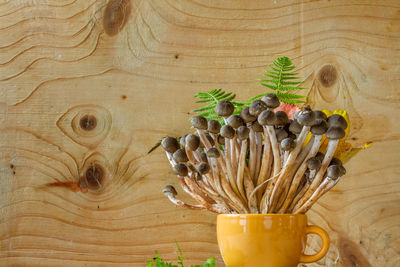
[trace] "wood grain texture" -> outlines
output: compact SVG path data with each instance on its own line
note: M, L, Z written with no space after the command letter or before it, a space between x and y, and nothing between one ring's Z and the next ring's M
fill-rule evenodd
M242 101L265 90L255 82L275 56L286 55L293 60L310 91L310 98L317 108L339 108L349 110L352 122L351 141L355 146L373 140L374 145L347 164L348 173L334 190L322 198L308 214L311 221L329 230L332 246L327 257L313 266L400 266L400 191L398 155L400 148L399 103L400 52L400 1L325 1L159 0L0 0L0 266L107 266L111 265L144 266L145 259L153 256L155 249L168 260L176 259L175 239L180 243L188 264L199 262L210 256L218 257L218 266L223 266L216 242L214 215L204 211L192 211L174 207L160 192L166 184L178 184L162 151L146 154L155 142L166 135L180 135L190 131L188 111L194 108L193 99L194 92L219 88L236 92ZM87 193L77 190L76 185L83 182L89 186ZM311 251L318 249L318 239L310 239Z

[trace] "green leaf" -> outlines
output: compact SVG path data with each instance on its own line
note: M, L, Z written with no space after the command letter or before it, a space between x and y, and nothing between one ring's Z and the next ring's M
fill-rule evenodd
M216 114L214 110L218 102L225 100L227 101L231 101L235 108L237 108L240 113L241 108L247 103L233 102L236 96L237 95L231 92L226 92L221 89L214 89L208 92L200 92L193 96L197 99L196 103L200 103L207 104L202 107L192 110L192 112L197 113L196 115L205 117L209 120L214 119L219 120L224 125L223 120L218 116Z
M276 94L281 101L287 103L305 103L304 98L307 96L299 95L293 93L289 94L286 92L291 91L303 90L307 88L297 87L303 82L298 79L298 73L294 72L295 67L290 59L286 57L279 57L273 61L269 66L269 70L268 68L263 75L268 77L268 79L260 79L260 84L265 87L276 92ZM256 98L252 98L251 100L258 99Z

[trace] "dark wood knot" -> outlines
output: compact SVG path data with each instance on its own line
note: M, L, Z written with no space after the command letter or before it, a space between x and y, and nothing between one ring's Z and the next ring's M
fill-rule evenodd
M320 71L318 76L320 81L324 87L330 87L335 84L335 83L337 79L337 71L334 65L328 64L330 65L325 65Z
M86 131L90 131L94 129L97 125L97 120L95 116L93 115L84 115L80 120L79 124L82 129Z
M104 168L100 165L96 163L94 163L89 166L85 172L84 177L85 178L87 187L92 190L97 190L101 189L104 181L105 176L105 172Z
M105 31L107 35L111 36L115 35L122 30L126 23L129 17L131 10L130 0L110 0L107 5L104 13L103 22L103 26Z

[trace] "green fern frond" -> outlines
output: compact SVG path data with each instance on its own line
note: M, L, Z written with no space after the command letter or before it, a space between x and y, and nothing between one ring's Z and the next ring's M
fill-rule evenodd
M203 116L209 120L214 119L220 120L223 125L223 120L218 116L216 115L214 110L218 102L225 100L231 101L235 108L234 114L239 114L241 109L246 103L232 101L236 96L235 94L228 92L228 93L220 89L215 89L208 92L200 92L193 96L197 99L196 103L208 103L207 105L196 109L192 110L198 116Z
M305 99L308 96L300 95L296 94L295 91L307 89L302 87L298 87L301 83L301 81L298 81L298 73L291 72L296 68L288 57L278 57L269 67L270 69L265 71L264 75L268 77L267 79L260 79L260 84L276 92L274 92L282 102L291 103L306 103ZM259 99L265 94L252 98L252 100Z

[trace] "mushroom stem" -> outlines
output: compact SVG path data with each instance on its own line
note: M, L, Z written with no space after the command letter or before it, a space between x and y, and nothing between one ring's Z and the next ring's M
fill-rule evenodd
M288 179L290 179L288 175L290 173L291 169L293 166L297 156L299 153L303 145L304 140L306 139L307 135L310 130L311 126L303 126L303 127L298 138L297 137L297 142L296 146L290 153L288 159L286 163L273 188L271 194L269 211L271 212L275 209L281 193L283 189L281 185L285 182L284 179L290 180Z
M265 127L264 130L265 134L264 143L264 147L262 156L261 167L258 177L257 181L256 186L260 186L258 185L263 184L262 188L263 187L265 187L264 181L265 181L270 174L272 160L271 149L271 143L267 132ZM257 194L257 199L260 199L264 190L259 190Z
M239 197L239 195L236 195L234 191L232 189L230 185L226 179L221 179L222 181L222 186L227 194L229 199L233 202L235 206L235 210L239 213L248 213L248 211L247 207L245 207L242 201Z
M244 200L245 198L246 200L246 194L244 188L244 173L245 161L247 149L247 139L242 141L241 142L241 147L239 157L239 162L237 170L237 186L240 193Z
M249 136L250 146L249 161L248 163L250 176L255 184L257 182L255 177L256 159L257 154L256 147L255 132L250 126L250 131Z
M240 152L240 148L236 140L236 136L230 140L231 150L231 162L233 170L233 173L237 173L239 157Z
M269 201L270 203L269 211L271 212L275 210L278 201L281 193L283 189L281 188L283 183L284 183L284 179L288 179L289 178L288 174L290 173L291 169L293 166L297 156L299 153L302 147L304 141L311 127L309 126L303 126L302 130L297 140L297 144L295 148L293 149L289 155L288 159L280 175L277 179L272 190L271 196Z
M262 153L262 134L261 132L257 132L255 133L256 145L256 160L255 171L254 176L255 174L254 180L258 180L259 173L260 173Z
M250 176L248 168L245 165L244 170L244 184L247 200L248 198L248 206L251 213L255 213L255 214L259 213L258 207L257 204L257 199L253 197L252 199L251 197L251 193L252 193L254 189L254 185L252 180Z
M308 184L310 183L306 183L301 189L295 196L292 202L288 208L287 211L290 213L294 212L293 211L293 209L298 202L304 195L307 191L310 185Z
M221 184L225 191L232 200L233 201L232 197L236 194L239 198L239 202L241 203L240 195L236 187L236 183L233 176L232 169L229 163L228 157L224 155L220 149L217 140L214 135L215 142L215 146L218 151L220 155L220 157L216 161L220 164L223 171L229 182L235 186L234 189L233 195L227 192L232 187L226 188L225 178L221 177ZM207 149L209 149L212 147L209 141L202 130L197 130L199 134L201 140L204 144ZM230 140L226 138L225 141L225 145L227 145L227 140ZM233 198L237 199L237 196ZM242 205L244 208L243 204Z
M286 210L289 206L291 202L292 202L298 187L302 179L307 168L307 160L313 157L317 154L321 144L322 136L323 135L316 135L312 146L309 152L297 171L290 185L290 187L285 200L282 206L279 211L281 213L285 212Z
M267 132L270 139L272 149L274 160L273 174L274 176L281 171L280 156L279 148L276 136L274 127L269 125L263 126L266 127Z
M193 151L187 147L185 147L185 151L187 156L189 160L192 165L196 165L198 163L195 158L194 155Z
M228 210L233 210L227 203L223 197L222 197L210 187L206 185L203 181L198 181L197 183L200 190L205 194L210 195L211 198L218 204L225 207Z
M190 209L199 210L205 209L205 207L201 205L194 205L188 204L184 202L183 201L176 198L170 193L168 194L166 194L166 195L172 203L178 206L185 207Z
M220 205L216 204L211 204L206 201L198 195L190 190L185 182L184 177L180 176L178 176L178 181L185 192L189 194L191 197L197 201L207 209L215 213L220 213L220 214L229 212L230 211Z
M290 152L288 151L284 151L283 160L283 166L285 166L287 162L288 158Z
M310 198L321 183L324 175L329 164L333 157L335 152L338 145L339 139L335 139L337 140L329 140L326 152L320 168L305 195L299 201L295 207L294 210L296 210L303 206L306 201Z
M167 158L170 163L170 164L172 167L176 165L176 163L172 156L172 154L166 151L165 153L166 153Z
M186 184L192 192L196 194L200 197L205 201L210 204L212 204L216 203L216 202L202 191L194 180L193 174L191 174L190 177L184 177L184 180Z
M294 214L304 213L308 211L316 201L338 183L339 179L331 179L330 177L326 177L320 185L314 192L310 198L300 207L294 210Z
M226 169L227 167L229 181L234 192L239 196L240 196L240 194L236 184L236 180L234 177L234 173L233 164L231 161L230 153L232 153L232 151L230 149L228 152L227 147L230 147L230 142L231 140L227 138L225 138L225 143L226 155L225 153Z
M220 169L217 162L215 158L210 158L212 159L209 159L215 171L214 176L216 179L217 192L226 200L228 206L232 208L234 210L239 212L240 209L238 205L233 202L230 198L225 191L222 186L222 180L225 179L226 181L226 178L222 176L224 174L221 172L219 172Z
M253 190L248 198L249 200L249 202L256 200L256 195L259 190L267 183L271 180L275 178L279 175L279 173L275 176L273 176L267 179L253 189ZM259 208L260 212L262 210L264 206L263 207L262 202L260 199ZM267 191L265 191L262 196L261 199L264 199L267 195Z

